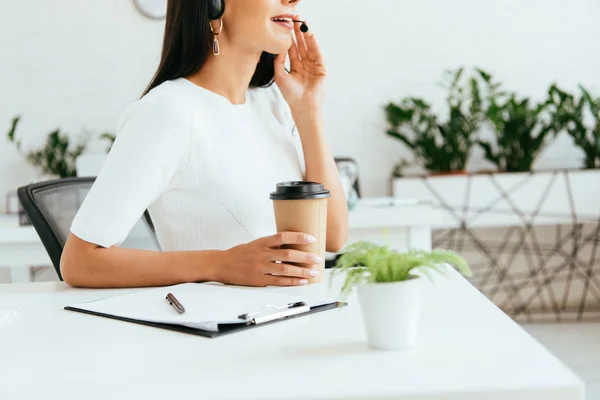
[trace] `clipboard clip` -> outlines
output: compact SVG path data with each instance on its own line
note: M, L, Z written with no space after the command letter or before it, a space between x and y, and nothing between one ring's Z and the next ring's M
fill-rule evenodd
M310 311L310 307L304 302L298 302L294 303L290 303L284 306L266 305L260 311L238 315L238 318L246 321L252 324L259 324L280 319L299 314L305 313ZM265 314L269 309L277 310L279 311Z

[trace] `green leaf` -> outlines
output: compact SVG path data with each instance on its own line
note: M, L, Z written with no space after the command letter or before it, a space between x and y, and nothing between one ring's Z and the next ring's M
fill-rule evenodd
M479 75L483 81L489 84L490 82L491 84L492 77L489 73L481 69L477 68L476 70Z
M387 132L390 136L395 138L401 141L408 147L411 149L415 149L416 145L410 141L410 139L406 136L398 132L392 130L388 130Z
M7 134L7 137L10 142L15 142L15 132L21 118L20 116L15 116L17 117L14 117L11 124L11 128L9 130ZM20 147L20 142L17 142L17 147Z
M485 158L489 161L495 164L499 167L501 167L500 162L500 157L494 153L492 146L492 144L485 141L477 140L477 144L483 149Z

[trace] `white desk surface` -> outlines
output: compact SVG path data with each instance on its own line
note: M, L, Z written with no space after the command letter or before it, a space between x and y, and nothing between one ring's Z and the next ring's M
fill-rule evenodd
M480 400L579 400L583 398L583 382L563 364L457 274L453 272L450 279L437 279L435 286L425 283L420 344L413 349L396 352L368 350L357 300L352 296L347 307L215 339L210 339L66 311L63 306L131 291L84 290L72 289L61 283L0 285L0 307L7 310L17 310L21 313L0 326L0 399L58 398L63 399L184 399L327 399ZM269 290L325 295L328 284L307 287Z

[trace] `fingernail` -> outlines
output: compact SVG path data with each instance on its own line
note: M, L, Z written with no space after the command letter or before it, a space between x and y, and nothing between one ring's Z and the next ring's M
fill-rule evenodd
M316 238L311 235L306 235L306 242L310 243L314 243L316 242Z
M323 262L324 261L323 258L320 257L316 255L313 255L313 261L315 264L319 264Z
M306 279L303 279L299 280L299 283L302 285L306 285L308 284L308 280Z
M315 277L319 275L319 271L317 270L311 270L310 273L311 276Z

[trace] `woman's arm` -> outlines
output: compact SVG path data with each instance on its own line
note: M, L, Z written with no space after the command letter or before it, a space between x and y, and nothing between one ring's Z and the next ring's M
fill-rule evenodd
M293 250L283 250L279 247L288 244L308 244L311 239L308 235L300 233L284 232L263 238L222 251L159 252L115 247L105 248L83 240L72 234L68 237L61 259L61 274L66 283L75 287L98 288L113 288L163 286L189 282L216 281L229 284L255 286L292 286L308 284L308 279L318 275L318 264L322 261L312 254ZM292 265L289 263L306 263L315 265L315 269Z
M322 183L332 193L328 203L327 226L327 234L326 247L328 252L339 252L346 242L348 235L348 207L337 167L323 132L323 121L320 109L310 109L292 110L293 116L300 134L306 167L306 180Z
M61 273L66 283L75 287L101 288L162 286L188 282L213 280L214 270L218 266L221 252L217 251L187 252L160 252L121 248L117 247L105 248L85 241L70 233L61 258Z
M301 32L299 23L296 23L288 54L283 53L278 55L274 63L275 73L275 81L289 106L300 135L304 155L306 170L306 179L324 184L331 192L331 196L328 207L326 251L338 252L348 239L348 208L336 164L326 141L323 130L323 120L321 112L321 107L325 91L324 86L327 72L321 52L315 37L312 32ZM290 73L285 69L285 62L287 54L290 58ZM300 20L300 16L296 16L295 20Z

